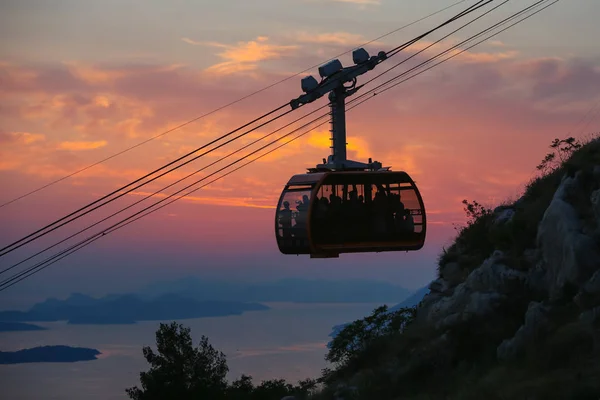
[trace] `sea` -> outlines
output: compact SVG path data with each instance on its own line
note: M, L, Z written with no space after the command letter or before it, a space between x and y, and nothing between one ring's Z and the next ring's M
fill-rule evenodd
M102 353L97 360L68 363L34 363L7 365L0 365L0 377L1 397L6 400L35 399L70 399L109 400L127 399L125 388L139 385L139 373L150 368L141 351L144 346L155 346L155 335L161 321L144 321L129 325L70 325L65 322L35 323L50 329L42 331L0 332L0 351L11 351L45 345L64 345L94 348ZM241 315L180 320L180 324L190 327L195 346L203 334L214 347L226 354L229 370L228 379L232 381L244 374L252 376L255 384L267 379L283 379L295 383L301 379L318 377L322 369L328 366L325 357L332 327L364 317L381 304L349 303L326 304L314 303L262 303L270 306L271 310L247 312Z

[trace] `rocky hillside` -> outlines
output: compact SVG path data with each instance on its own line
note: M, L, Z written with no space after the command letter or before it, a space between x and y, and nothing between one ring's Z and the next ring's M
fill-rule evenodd
M430 291L416 308L410 319L397 330L382 330L380 335L359 335L352 339L353 350L344 357L330 360L337 360L333 369L325 371L322 381L326 387L314 398L335 399L596 399L600 398L600 137L582 145L571 139L553 141L551 153L539 165L540 176L530 182L521 198L492 210L473 202L464 201L469 223L460 230L455 243L439 257L439 277L429 285ZM337 347L350 343L339 338Z

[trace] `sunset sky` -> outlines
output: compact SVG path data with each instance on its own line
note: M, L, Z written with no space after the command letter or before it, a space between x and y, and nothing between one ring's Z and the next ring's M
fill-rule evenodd
M583 138L600 128L600 51L598 47L600 1L563 0L537 15L465 53L364 103L347 114L349 158L366 162L369 157L410 174L418 184L428 209L429 227L426 247L421 252L350 255L325 261L279 254L274 238L274 208L282 188L292 174L304 172L330 153L328 125L324 125L272 154L193 194L100 240L1 294L2 301L12 302L34 293L64 295L75 291L96 294L134 289L148 282L192 275L244 280L258 280L297 276L312 278L364 278L390 281L414 290L434 278L436 257L454 236L453 223L464 223L463 199L475 199L489 207L519 195L554 138L570 135ZM0 204L5 202L307 68L450 5L457 1L359 0L163 0L10 0L0 3ZM0 248L15 240L302 94L298 76L0 209ZM202 167L310 111L327 104L324 98L224 147L40 240L0 259L1 269ZM514 13L535 1L514 0L362 89L359 94ZM388 50L434 27L476 1L468 1L366 46L370 54ZM480 12L453 24L385 62L358 81L362 83L467 22ZM237 154L202 173L208 174L241 156ZM246 154L274 138L268 138L240 154ZM348 53L339 59L348 66L352 59ZM318 77L317 67L308 72Z

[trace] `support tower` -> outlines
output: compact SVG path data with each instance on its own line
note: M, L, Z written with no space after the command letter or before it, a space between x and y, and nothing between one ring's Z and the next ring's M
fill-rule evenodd
M290 106L294 109L316 100L328 93L330 112L332 154L315 168L309 168L310 172L342 170L376 171L382 169L382 164L377 161L373 162L370 158L368 163L364 163L347 159L346 144L346 134L345 107L346 99L358 91L362 86L356 86L357 77L371 70L378 64L386 59L386 53L382 51L376 56L370 57L365 49L360 48L353 51L354 66L344 68L339 60L335 59L319 67L319 73L322 79L320 83L312 76L308 76L302 79L301 85L305 94L291 101ZM344 83L350 83L350 86L345 86Z

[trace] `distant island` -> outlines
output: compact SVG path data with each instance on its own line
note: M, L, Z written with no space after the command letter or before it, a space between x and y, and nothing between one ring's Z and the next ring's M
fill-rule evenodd
M13 352L6 352L0 351L0 364L38 363L41 362L73 362L95 360L97 359L97 355L101 354L98 350L89 348L62 346L43 346L29 349L25 349Z
M310 279L290 278L267 282L247 282L221 281L190 276L185 278L169 281L162 281L151 284L142 289L139 293L143 298L156 296L167 293L176 293L199 301L212 300L246 301L251 302L283 302L306 303L397 303L407 298L412 291L395 284L389 282L365 279Z
M0 321L0 332L5 332L28 331L32 331L47 330L47 328L36 325L25 323Z
M257 303L248 303L232 301L199 301L180 294L166 294L150 299L145 300L133 294L119 295L111 295L98 299L81 294L73 294L65 300L50 299L34 305L29 311L0 311L0 321L14 322L31 321L67 321L71 324L133 324L138 321L171 320L238 315L248 311L259 311L271 309L267 306Z

